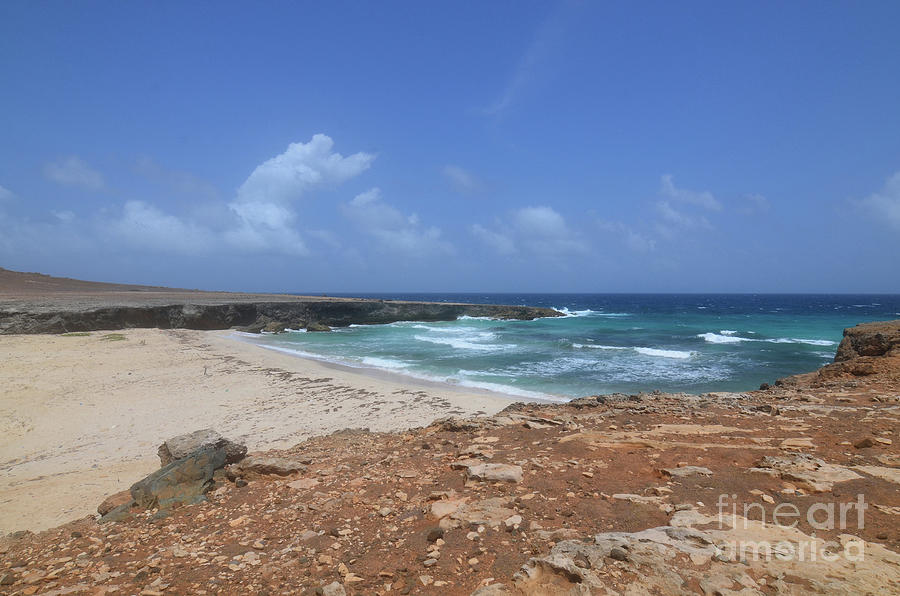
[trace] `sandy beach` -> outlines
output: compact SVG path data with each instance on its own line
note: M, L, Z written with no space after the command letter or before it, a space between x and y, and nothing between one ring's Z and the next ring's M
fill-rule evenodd
M229 331L131 329L117 332L92 332L87 335L17 335L0 337L0 534L23 529L42 530L93 513L104 496L126 489L138 478L158 468L157 447L165 438L209 426L248 445L250 450L285 449L305 439L347 428L368 428L373 431L399 430L424 425L444 415L494 414L512 401L504 396L347 369L279 353L245 342Z

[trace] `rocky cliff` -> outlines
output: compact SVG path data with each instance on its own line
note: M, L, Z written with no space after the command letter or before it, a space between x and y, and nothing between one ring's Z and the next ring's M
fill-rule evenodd
M338 326L353 324L381 324L404 320L427 321L452 320L464 315L526 320L563 315L552 309L521 306L393 301L287 295L214 292L91 282L0 269L0 334L32 334L134 328L181 328L207 330L241 327L256 332L273 323L293 327L305 327L311 323Z
M112 306L86 309L68 308L61 304L59 309L0 311L0 334L60 333L65 332L131 328L179 328L209 330L242 327L252 331L257 331L272 322L282 323L286 326L305 327L312 321L331 326L345 326L351 324L381 324L404 320L427 321L453 320L464 315L508 319L530 320L541 317L562 316L552 309L514 306L361 300L309 301L298 300L289 302L264 301L215 304L191 304Z

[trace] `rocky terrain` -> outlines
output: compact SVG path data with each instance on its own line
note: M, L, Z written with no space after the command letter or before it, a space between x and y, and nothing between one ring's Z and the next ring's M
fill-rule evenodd
M453 320L463 315L526 320L563 315L553 309L519 306L394 301L308 296L214 292L82 281L0 269L0 334L56 333L139 328L226 329L236 327L246 331L280 330L286 327L325 331L330 326L345 326L351 324L379 324L405 320L430 321Z
M773 387L744 394L673 395L660 393L592 396L561 405L515 404L493 417L439 420L425 428L399 433L372 433L358 428L312 439L284 451L246 454L243 448L209 430L168 440L159 448L162 469L101 504L102 519L86 518L40 534L21 532L0 539L0 594L479 594L900 594L900 349L900 321L859 326L846 332L836 363L811 374L779 380Z

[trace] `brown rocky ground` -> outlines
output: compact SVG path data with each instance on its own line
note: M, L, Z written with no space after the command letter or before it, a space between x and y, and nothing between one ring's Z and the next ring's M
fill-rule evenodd
M21 533L0 539L0 594L472 594L876 594L900 593L900 341L900 321L862 335L881 334L884 346L865 356L841 346L847 359L809 375L782 380L768 390L742 394L674 395L657 393L584 398L564 405L516 404L492 417L443 420L421 429L400 433L341 432L263 455L285 457L296 471L284 477L237 464L221 475L205 502L164 511L142 511L113 524L83 519L40 534Z

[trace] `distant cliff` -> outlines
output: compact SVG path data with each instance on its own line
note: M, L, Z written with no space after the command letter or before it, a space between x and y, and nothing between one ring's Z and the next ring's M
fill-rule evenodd
M0 334L32 334L131 328L180 328L209 330L239 327L258 332L270 323L298 328L313 323L335 326L346 326L352 324L381 324L405 320L418 321L454 320L460 316L472 316L531 320L535 318L561 316L553 309L518 306L381 301L375 300L320 299L283 301L240 301L230 302L226 300L219 304L180 303L161 305L115 305L83 308L76 303L69 307L61 303L55 308L44 305L33 310L22 304L13 311L0 309Z

